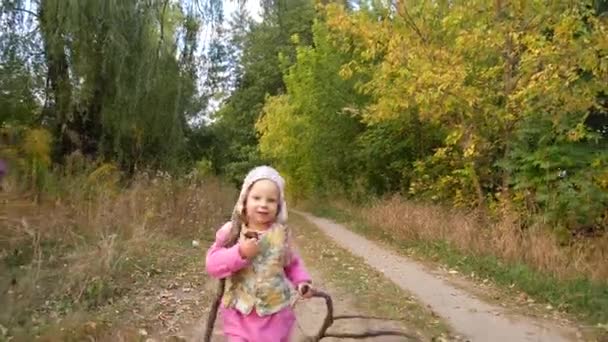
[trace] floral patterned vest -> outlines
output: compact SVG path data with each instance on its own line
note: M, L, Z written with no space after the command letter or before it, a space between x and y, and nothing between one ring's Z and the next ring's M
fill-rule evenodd
M258 242L259 252L250 264L226 279L226 287L223 299L223 305L228 308L233 308L245 315L250 314L254 308L259 316L265 316L278 312L289 305L293 294L293 290L284 272L285 258L288 246L287 239L287 230L285 226L276 224L261 235ZM244 239L247 228L242 226L240 240Z

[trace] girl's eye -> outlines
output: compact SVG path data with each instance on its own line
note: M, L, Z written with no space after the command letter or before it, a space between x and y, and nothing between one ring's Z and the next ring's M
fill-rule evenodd
M254 201L255 200L259 200L260 198L260 196L253 196Z
M268 202L273 203L277 202L276 201L275 199L269 199Z

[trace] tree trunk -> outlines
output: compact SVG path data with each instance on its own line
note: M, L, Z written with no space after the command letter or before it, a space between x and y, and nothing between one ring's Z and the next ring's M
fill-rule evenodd
M68 123L71 118L71 101L72 95L67 57L65 51L65 46L63 42L63 34L59 28L54 25L55 20L48 20L45 11L48 1L42 0L39 7L40 29L43 41L44 51L48 70L47 75L47 91L50 91L50 95L51 103L46 104L45 112L51 117L58 139L55 156L56 158L65 155L69 145L73 143L76 138L69 130Z

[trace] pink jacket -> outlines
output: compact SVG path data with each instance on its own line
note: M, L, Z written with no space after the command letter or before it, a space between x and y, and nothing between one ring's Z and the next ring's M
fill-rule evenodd
M230 230L230 221L221 228L217 231L215 241L208 251L206 257L206 270L209 275L215 278L226 278L237 272L248 265L249 261L241 257L239 250L239 243L229 248L222 247L228 237ZM304 282L311 282L311 277L306 269L300 256L293 250L291 250L290 263L284 269L286 276L294 286Z

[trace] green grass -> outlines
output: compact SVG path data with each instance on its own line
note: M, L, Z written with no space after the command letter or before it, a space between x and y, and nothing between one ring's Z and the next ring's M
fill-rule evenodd
M540 272L523 263L507 263L492 255L479 255L460 250L445 241L400 240L382 230L367 225L361 217L328 205L321 207L311 208L311 212L319 216L327 217L348 225L348 228L370 239L383 242L402 254L419 256L424 260L428 260L446 265L465 274L475 273L479 277L490 279L502 289L511 292L518 290L523 291L540 303L550 304L561 311L566 312L585 322L593 324L603 324L608 323L608 284L596 283L584 278L565 280L559 279L550 274Z

